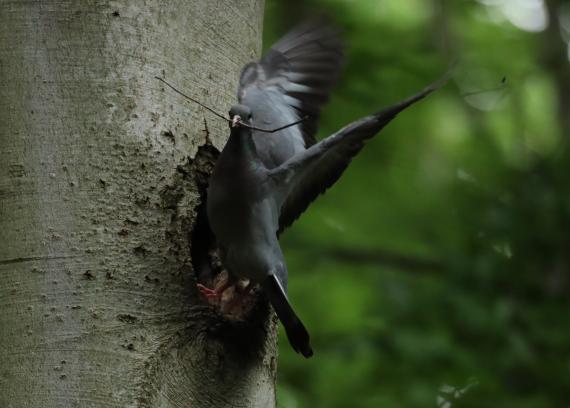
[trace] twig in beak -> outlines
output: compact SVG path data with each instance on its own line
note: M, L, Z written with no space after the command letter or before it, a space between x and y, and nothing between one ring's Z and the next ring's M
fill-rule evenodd
M231 127L243 126L244 127L266 133L273 133L296 125L306 120L311 116L307 115L300 119L292 123L273 129L265 129L259 128L243 123L238 115L234 116L234 118L230 119L220 114L211 108L205 105L180 91L161 77L155 76L155 78L162 82L173 90L180 95L189 100L197 104L206 109L220 118L230 123Z

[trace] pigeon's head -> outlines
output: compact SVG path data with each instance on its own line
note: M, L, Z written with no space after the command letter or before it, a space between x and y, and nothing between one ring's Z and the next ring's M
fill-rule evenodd
M246 124L250 124L252 117L252 111L248 106L240 104L235 104L237 105L233 105L229 112L230 120L231 118L230 127L235 128L239 127L242 123Z

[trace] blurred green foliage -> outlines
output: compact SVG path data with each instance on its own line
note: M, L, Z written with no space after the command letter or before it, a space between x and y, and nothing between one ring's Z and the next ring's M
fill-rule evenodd
M348 122L408 96L440 76L454 59L458 62L452 81L442 90L399 116L380 136L370 142L341 179L326 195L322 196L282 239L290 271L290 296L312 335L315 357L307 361L292 352L281 336L278 396L280 407L567 407L570 403L570 231L570 163L566 140L570 137L570 69L564 38L569 39L570 7L566 1L476 0L266 0L265 47L306 16L326 13L343 28L348 50L343 75L321 120L320 137L325 137ZM516 4L527 9L526 23L512 13Z

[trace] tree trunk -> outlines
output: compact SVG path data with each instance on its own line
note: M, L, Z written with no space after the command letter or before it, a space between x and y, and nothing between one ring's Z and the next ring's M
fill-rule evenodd
M543 62L545 67L553 78L558 101L558 115L563 138L562 140L566 147L570 136L570 71L568 61L568 45L563 36L563 31L560 22L560 17L568 18L568 15L561 15L563 4L569 5L565 0L547 0L546 3L549 16L549 26L543 38L542 49Z
M5 1L0 7L0 333L0 407L266 407L275 405L275 324L265 309L242 325L224 322L198 298L192 256L204 236L193 231L204 185L215 149L222 148L228 134L227 125L198 106L190 105L153 78L156 74L167 78L203 102L223 112L234 102L238 73L243 64L256 57L260 48L263 0L76 1L48 0L39 2Z

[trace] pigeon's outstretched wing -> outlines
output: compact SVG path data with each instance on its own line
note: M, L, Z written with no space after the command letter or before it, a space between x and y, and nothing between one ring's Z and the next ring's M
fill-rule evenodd
M311 21L303 24L294 29L273 45L259 62L246 65L242 71L239 83L238 96L239 102L253 108L253 125L266 129L277 128L291 123L300 118L308 115L309 117L299 125L271 134L259 134L256 140L256 146L262 160L272 155L279 157L272 161L264 160L269 167L274 167L301 150L315 143L315 135L321 106L328 100L331 89L339 75L343 57L343 49L338 30L323 21ZM278 143L280 138L286 138L285 143Z
M362 148L366 140L374 136L402 111L440 87L447 79L447 75L441 79L420 92L397 104L382 110L375 114L360 119L350 124L339 131L293 157L278 167L270 171L270 176L278 183L280 192L281 212L279 223L279 233L295 221L319 195L323 193L338 180L352 159Z

